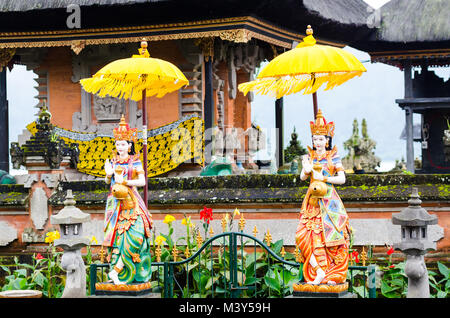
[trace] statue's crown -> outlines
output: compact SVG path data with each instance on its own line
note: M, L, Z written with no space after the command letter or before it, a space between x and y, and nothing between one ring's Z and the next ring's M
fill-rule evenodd
M334 130L335 126L333 122L329 122L327 123L320 109L319 108L316 117L315 122L310 121L311 134L314 135L323 135L333 137L334 135Z
M126 123L124 115L122 113L121 119L119 125L119 127L113 129L113 132L115 140L121 140L132 141L136 142L137 140L137 128L130 128L128 124L129 123Z

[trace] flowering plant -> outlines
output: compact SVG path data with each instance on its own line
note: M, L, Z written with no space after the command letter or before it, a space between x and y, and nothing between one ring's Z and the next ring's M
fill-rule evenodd
M203 227L205 231L205 239L206 239L209 226L211 220L213 220L213 215L212 208L208 208L205 206L204 205L203 210L200 211L200 219L203 220Z
M21 264L16 256L14 258L15 264L2 266L0 267L8 274L5 278L7 283L2 287L2 291L9 290L23 290L32 289L41 290L44 297L53 298L61 296L64 289L65 272L60 266L60 260L63 252L58 251L54 245L54 241L60 238L59 231L54 231L46 233L45 242L49 244L47 248L47 253L37 253L33 255L32 264Z
M200 211L200 219L207 223L209 226L210 221L214 219L213 218L212 208L207 208L205 205L203 209L203 210Z

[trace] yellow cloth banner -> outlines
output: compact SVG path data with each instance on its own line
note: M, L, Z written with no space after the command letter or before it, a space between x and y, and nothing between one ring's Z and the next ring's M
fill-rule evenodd
M204 120L194 115L184 117L179 120L164 126L154 129L148 131L148 138L147 145L148 151L147 164L148 177L156 176L172 170L177 167L182 163L187 162L203 165L204 161ZM113 152L115 148L115 141L111 130L111 135L95 133L85 133L73 131L54 126L53 134L61 138L67 145L74 144L78 146L79 153L77 166L77 170L86 174L93 175L99 177L105 177L104 166L105 160L114 156ZM140 158L143 162L142 145L142 131L138 131L138 140L135 146L136 153L140 153ZM36 122L31 122L26 128L34 135L37 131Z

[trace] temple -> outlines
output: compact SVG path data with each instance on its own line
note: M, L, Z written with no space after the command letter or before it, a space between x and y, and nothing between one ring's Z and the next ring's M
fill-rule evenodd
M342 47L350 43L346 32L364 35L368 29L364 24L364 16L367 6L361 1L345 1L332 11L325 1L305 1L295 4L291 1L260 1L232 2L213 1L207 6L201 1L104 1L98 5L93 1L82 1L74 9L64 2L40 1L38 6L32 1L1 1L0 42L0 66L24 65L37 74L38 108L45 102L52 117L52 124L66 131L101 134L112 130L123 112L131 126L141 128L141 103L110 98L100 98L83 91L78 80L90 76L109 62L135 54L141 40L145 38L149 43L149 52L152 57L165 59L179 67L191 82L188 86L163 98L148 98L148 128L153 129L167 125L188 116L195 116L204 120L206 163L210 162L211 153L218 154L213 148L213 136L228 141L226 146L241 149L231 160L254 168L249 152L258 150L248 142L251 128L251 109L252 95L244 97L237 89L238 84L252 79L259 64L292 47L303 38L306 24L313 24L319 36L319 42ZM0 169L9 171L7 126L2 126L2 156ZM193 162L183 164L169 175L198 175L201 167ZM277 127L282 129L282 99L276 102ZM0 93L3 98L0 103L2 116L7 112L5 94ZM6 89L5 70L1 76L2 92ZM282 134L280 134L279 155L283 154ZM288 7L293 14L286 18L285 13ZM27 22L19 24L13 23L14 19ZM182 13L174 16L174 11ZM327 25L331 18L332 26ZM282 155L278 162L282 164Z
M149 192L148 203L157 229L162 229L164 216L168 212L181 221L185 215L196 215L203 206L211 207L218 216L213 226L216 232L220 231L219 218L237 208L245 213L249 229L257 225L261 234L269 229L274 237L284 238L286 246L294 246L293 236L302 200L308 187L296 174L260 174L251 156L264 145L258 141L258 130L251 121L253 94L245 96L237 89L239 84L253 79L262 61L269 60L294 47L304 38L307 25L312 25L317 43L341 47L350 46L369 53L372 61L394 65L405 71L405 97L399 96L397 103L405 110L408 170L414 172L413 159L412 112L421 113L428 134L422 138L422 173L449 173L449 160L443 156L445 115L449 117L448 83L425 71L429 66L447 66L450 60L448 19L435 19L436 28L419 32L424 24L420 2L437 12L449 12L448 2L392 0L376 12L362 0L245 0L210 1L194 0L106 0L102 1L0 0L0 154L0 170L8 171L10 164L25 166L29 172L14 185L0 185L0 252L29 252L44 242L45 232L54 229L49 217L62 209L66 190L71 189L78 206L92 216L85 226L86 234L101 237L107 192L103 180L93 180L102 177L102 164L112 147L112 128L117 126L123 113L128 123L142 132L142 103L111 98L99 98L84 91L78 80L91 76L109 62L136 54L141 40L147 40L150 55L173 63L187 76L189 85L162 98L151 97L147 99L148 136L152 154L149 158ZM435 258L448 257L450 242L447 232L449 223L449 175L352 175L339 191L356 234L355 247L368 245L381 249L397 240L396 231L389 217L406 206L411 186L418 187L424 204L429 211L438 215L439 223L430 229L430 237L439 244ZM36 82L39 118L33 123L26 123L28 135L20 137L17 143L8 143L17 136L8 136L8 113L15 105L8 105L6 93L6 69L22 64L37 75ZM225 176L197 177L214 156L224 155L225 149L233 154L232 165L243 165L245 174ZM173 163L170 156L175 146L170 136L181 128L189 131L193 140L186 141L190 146L182 162ZM277 139L277 166L283 166L283 97L274 101L275 125L279 132ZM422 73L412 78L412 67L422 66ZM397 9L396 19L404 19L403 23L390 21ZM380 11L380 25L371 23ZM407 37L419 34L418 38Z

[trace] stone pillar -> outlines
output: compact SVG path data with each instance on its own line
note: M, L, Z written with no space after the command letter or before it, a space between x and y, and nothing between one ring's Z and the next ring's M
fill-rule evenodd
M406 134L406 152L407 170L414 173L414 148L413 143L414 145L413 126L413 112L411 107L405 107ZM412 98L413 96L412 70L411 61L406 61L404 67L404 94L405 99Z

